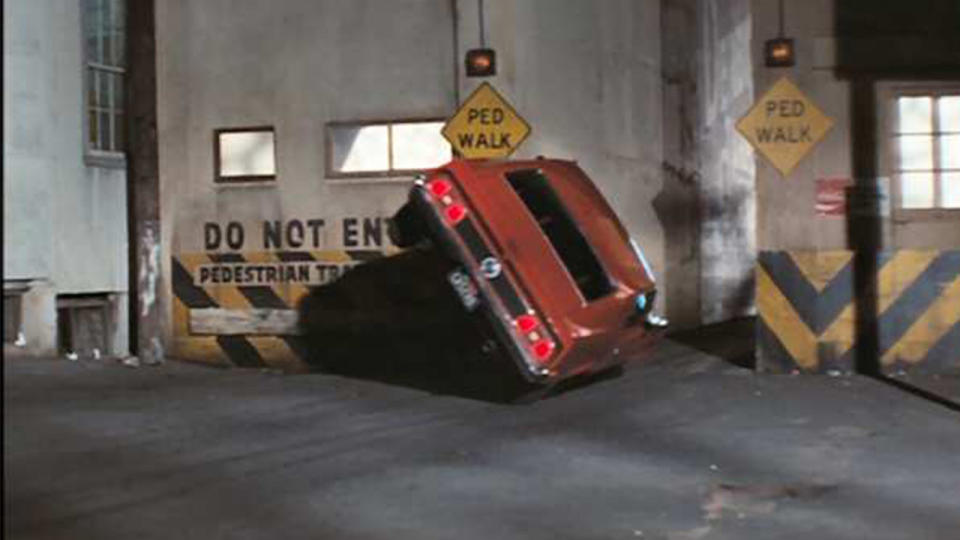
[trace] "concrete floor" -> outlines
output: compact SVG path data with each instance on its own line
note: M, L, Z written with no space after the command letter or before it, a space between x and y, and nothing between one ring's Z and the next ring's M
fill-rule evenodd
M622 377L593 383L528 406L504 405L453 395L438 395L412 385L328 375L290 375L244 370L224 371L172 362L161 367L132 369L106 361L4 360L4 530L6 538L157 538L503 539L507 538L744 539L957 539L960 531L960 414L863 377L759 376L677 341L665 341L650 362L632 365Z

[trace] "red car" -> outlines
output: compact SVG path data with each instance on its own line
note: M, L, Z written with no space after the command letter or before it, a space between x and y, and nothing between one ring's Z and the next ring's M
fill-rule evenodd
M447 278L467 311L480 314L527 381L543 387L575 375L602 371L625 362L628 351L634 351L667 324L665 320L652 314L656 292L654 278L644 256L591 180L575 162L547 159L523 161L455 160L419 178L409 195L409 200L392 219L391 238L399 247L409 247L426 240L438 246L456 265Z

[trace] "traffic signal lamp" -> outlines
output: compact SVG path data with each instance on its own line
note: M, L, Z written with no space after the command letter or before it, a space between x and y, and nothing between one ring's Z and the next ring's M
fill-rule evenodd
M496 57L494 49L485 48L481 49L472 49L466 52L466 75L469 77L488 77L496 74Z

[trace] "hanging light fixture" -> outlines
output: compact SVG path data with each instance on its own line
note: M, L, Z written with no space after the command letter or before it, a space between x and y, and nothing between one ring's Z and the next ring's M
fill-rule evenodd
M784 37L784 0L779 0L778 6L779 24L778 38L767 40L765 43L765 65L768 67L792 67L795 63L795 56L794 39Z

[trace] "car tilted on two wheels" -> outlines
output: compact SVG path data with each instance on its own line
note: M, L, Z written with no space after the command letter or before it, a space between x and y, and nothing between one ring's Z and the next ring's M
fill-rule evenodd
M391 220L390 235L399 247L431 246L452 263L446 277L465 309L513 362L528 384L545 388L572 376L602 371L622 364L666 325L666 321L652 313L656 293L654 277L641 251L587 175L574 162L548 159L517 161L455 160L420 177L410 192L408 201Z

